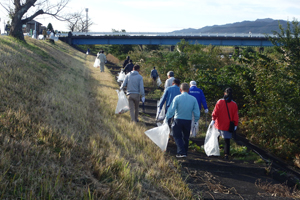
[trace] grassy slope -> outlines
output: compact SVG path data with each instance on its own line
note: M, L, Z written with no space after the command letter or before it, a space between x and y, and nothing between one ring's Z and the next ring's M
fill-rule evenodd
M117 101L117 96L115 91L118 87L112 76L107 72L100 74L99 70L92 67L93 58L85 55L60 42L53 44L28 38L26 45L8 37L0 37L0 184L0 199L14 199L18 198L31 199L73 199L104 198L123 199L150 198L168 199L172 198L185 199L191 198L191 192L180 177L180 170L177 163L167 158L143 133L146 129L142 125L129 124L129 114L115 115L114 111Z

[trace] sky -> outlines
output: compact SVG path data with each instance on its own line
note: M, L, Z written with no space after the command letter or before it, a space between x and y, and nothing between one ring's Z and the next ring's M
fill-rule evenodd
M219 0L84 0L71 0L62 13L72 13L80 11L85 11L85 7L89 10L88 14L94 24L89 28L91 32L109 32L113 29L119 30L124 29L128 32L170 32L183 29L192 28L198 29L207 26L220 25L248 20L253 21L257 19L271 18L277 20L291 20L295 19L300 20L300 5L299 0L233 0L229 1ZM47 15L43 15L34 19L46 26L51 22L55 30L64 31L68 31L66 22L60 22ZM1 29L3 32L3 20L7 21L7 12L0 6ZM55 0L49 2L55 2Z

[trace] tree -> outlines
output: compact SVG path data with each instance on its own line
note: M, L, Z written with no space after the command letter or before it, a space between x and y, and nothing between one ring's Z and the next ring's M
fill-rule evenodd
M83 13L83 11L79 11L81 12L77 12L68 14L66 18L67 18L68 24L67 26L70 31L73 32L83 32L88 31L89 27L93 25L94 24L89 17L87 20L88 23L86 23L86 18Z
M47 30L50 30L52 33L54 31L53 27L51 23L50 22L47 26Z
M50 0L7 0L7 2L11 1L13 3L6 3L8 4L0 3L0 4L8 13L11 18L11 23L10 36L12 36L21 40L24 40L24 37L22 29L22 25L32 20L36 17L43 14L51 15L52 16L59 20L65 20L64 17L59 15L59 14L65 7L68 4L69 0L59 0L55 3L50 3ZM11 8L10 5L14 5Z

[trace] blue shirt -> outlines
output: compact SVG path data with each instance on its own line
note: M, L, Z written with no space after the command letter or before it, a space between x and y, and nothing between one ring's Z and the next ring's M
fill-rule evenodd
M180 89L177 85L173 85L173 86L166 88L162 97L159 103L159 106L161 110L163 106L166 101L166 113L169 106L170 106L175 96L179 95L181 94Z
M204 109L208 109L205 97L203 91L195 86L191 86L193 87L190 87L189 94L195 97L197 100L199 107L200 111L201 109L201 104L203 105Z
M196 99L196 98L190 95L186 92L185 92L180 95L176 96L173 100L171 105L170 106L166 115L167 120L174 116L175 119L192 120L192 113L194 113L195 122L197 122L199 120L200 116L200 112L197 100Z

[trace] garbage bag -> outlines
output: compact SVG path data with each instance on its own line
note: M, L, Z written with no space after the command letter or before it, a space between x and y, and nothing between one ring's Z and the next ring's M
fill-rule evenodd
M161 79L160 78L159 76L157 79L157 86L159 87L162 83Z
M169 138L170 129L169 128L168 123L164 123L164 124L158 127L153 128L146 131L145 133L157 146L161 148L162 151L166 151L167 146Z
M204 149L207 156L220 156L219 145L218 139L219 133L217 129L216 129L214 125L210 125L208 128L205 139L204 145Z
M125 77L125 71L124 73L122 69L120 73L121 74L119 74L117 82L119 82L124 81Z
M122 114L128 111L129 111L129 104L125 94L123 90L119 91L120 90L116 90L118 94L118 99L117 106L115 112L115 114Z
M199 122L196 127L195 125L194 122L194 114L192 114L191 127L190 136L191 138L195 138L197 133L198 133L199 129Z
M99 68L100 66L100 59L99 59L96 57L95 61L93 66L96 68Z
M158 105L159 107L159 102L161 101L157 101L157 110L156 117L157 121L161 121L164 120L166 114L165 111L165 105L167 104L164 104L162 108L160 113L158 113L159 109Z

